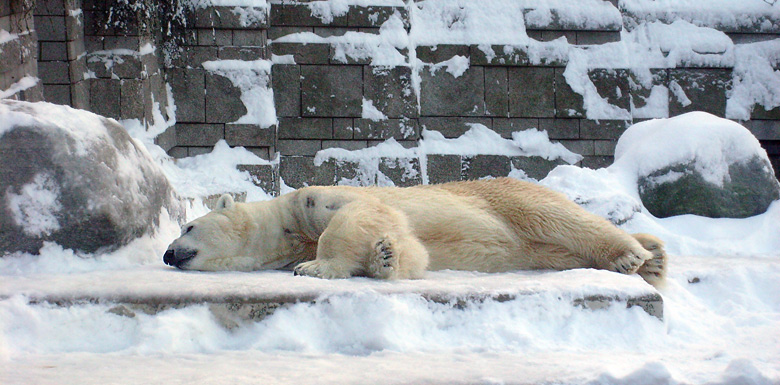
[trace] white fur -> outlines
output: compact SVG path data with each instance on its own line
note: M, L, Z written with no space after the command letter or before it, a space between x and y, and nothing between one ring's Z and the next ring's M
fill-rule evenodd
M195 250L198 254L179 268L200 270L257 270L297 266L295 273L326 278L342 278L359 275L390 279L421 278L425 270L455 269L494 272L524 269L566 269L586 267L605 269L628 274L639 272L648 282L658 285L663 281L666 270L666 255L661 241L651 235L626 233L602 218L587 212L560 194L538 185L506 178L403 188L355 187L307 187L266 202L235 203L228 195L220 199L214 211L184 226L184 230L192 228L171 245L172 250Z

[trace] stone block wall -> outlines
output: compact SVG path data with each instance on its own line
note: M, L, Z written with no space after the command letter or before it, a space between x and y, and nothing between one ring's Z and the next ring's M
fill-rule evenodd
M38 101L43 100L43 86L35 80L38 76L38 44L33 16L34 1L30 0L7 0L0 2L0 95L5 98L28 101Z
M168 151L174 157L186 157L210 152L217 141L224 140L231 146L243 146L264 159L270 159L275 153L276 127L263 127L256 122L248 123L239 123L240 118L249 112L241 98L243 91L221 72L207 70L203 63L220 60L236 60L248 62L267 59L267 11L265 7L215 7L195 8L188 13L184 42L179 51L174 52L166 64L165 70L176 106L175 146Z
M332 40L346 34L378 35L384 23L396 17L407 34L413 29L412 5L350 5L346 12L315 12L315 4L303 1L276 1L254 7L202 6L184 9L184 22L175 47L169 47L154 25L143 21L150 14L125 10L117 20L116 1L78 0L37 0L31 14L19 11L32 0L13 0L8 6L0 5L0 29L22 32L17 39L2 43L1 91L25 74L41 77L38 85L13 96L68 104L119 119L136 119L152 127L157 110L166 118L168 100L174 100L176 124L157 137L157 143L177 159L209 152L220 139L233 146L243 146L267 160L279 154L277 165L245 168L263 187L277 192L282 181L293 188L309 184L368 183L407 185L505 175L520 170L532 178L541 179L557 164L537 157L514 157L484 154L470 157L444 154L429 154L397 159L382 157L363 163L331 159L315 164L315 155L326 148L361 150L392 138L406 148L416 147L424 130L436 131L446 138L456 138L468 130L471 123L480 123L507 139L513 132L533 128L547 131L550 139L583 156L580 166L595 168L611 165L617 140L629 125L649 118L671 116L698 109L725 117L728 97L734 86L734 62L682 61L674 65L651 68L649 78L638 79L628 68L591 67L586 74L599 96L611 105L628 113L619 118L594 116L581 92L574 91L565 77L570 57L541 55L523 46L460 44L415 45L393 48L401 63L375 65L372 58L345 54L345 46ZM682 14L639 14L612 0L604 4L615 8L622 19L588 25L569 22L553 10L548 21L526 17L526 34L534 43L565 42L587 49L618 41L644 20L701 22ZM780 109L766 110L756 105L749 120L741 122L760 140L780 173ZM780 38L780 21L769 17L736 26L708 25L724 32L736 45ZM251 79L272 92L275 123L257 121L258 99L241 80ZM220 70L215 61L271 64L269 73L258 69ZM668 90L662 110L646 108L656 85ZM443 64L455 60L462 64L464 71L448 71ZM289 38L306 33L306 44ZM148 9L158 3L142 0ZM701 52L702 58L719 52Z

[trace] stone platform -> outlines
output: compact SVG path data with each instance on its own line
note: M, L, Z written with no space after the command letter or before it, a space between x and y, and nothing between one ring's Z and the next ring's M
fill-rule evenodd
M293 276L291 272L273 271L244 273L238 272L184 272L156 265L149 265L125 270L108 270L69 274L43 274L32 276L5 276L0 287L0 298L22 295L32 304L63 306L95 304L109 305L108 311L133 318L137 313L154 314L168 309L205 304L223 325L230 328L244 321L260 321L277 309L303 303L319 303L338 296L378 295L418 296L427 301L449 305L455 308L465 308L489 301L504 302L539 296L543 301L566 301L575 306L596 311L614 306L626 308L637 306L654 317L663 319L663 300L658 291L637 276L629 276L603 271L584 269L559 272L521 272L492 274L448 271L428 273L423 280L381 281L365 278L330 280Z

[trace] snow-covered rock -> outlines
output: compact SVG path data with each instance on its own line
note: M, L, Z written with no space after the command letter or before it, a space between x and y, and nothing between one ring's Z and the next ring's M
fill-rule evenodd
M632 169L637 178L637 188L642 202L650 213L661 218L684 214L692 214L715 218L742 218L764 213L772 202L780 198L780 188L765 150L760 145L757 139L745 128L737 123L702 112L694 112L667 119L658 119L640 123L629 128L618 141L615 154L615 166L626 169Z
M0 104L0 219L0 253L20 251L37 253L44 242L54 242L66 248L88 253L101 252L115 249L139 237L156 232L162 214L175 221L184 220L184 207L159 167L153 160L143 145L137 144L117 122L92 113L47 103L32 103L4 100Z

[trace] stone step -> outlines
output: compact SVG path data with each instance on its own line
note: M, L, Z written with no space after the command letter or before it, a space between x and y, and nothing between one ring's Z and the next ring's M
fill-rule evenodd
M366 278L331 280L292 276L291 272L273 271L247 273L237 272L208 273L179 271L155 265L125 270L99 271L74 274L16 277L8 277L0 288L0 298L22 295L32 304L45 304L64 307L92 304L108 305L111 313L131 317L139 313L153 315L165 310L205 304L225 327L231 328L244 321L260 321L278 309L305 303L326 303L336 296L373 295L415 295L427 301L450 305L458 309L476 306L488 301L505 302L521 299L525 296L539 296L555 301L569 301L573 306L596 311L614 306L629 308L637 306L650 315L663 319L663 299L658 292L639 277L589 269L583 269L557 272L520 272L492 274L448 271L427 273L425 280L383 281Z

